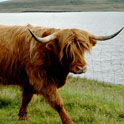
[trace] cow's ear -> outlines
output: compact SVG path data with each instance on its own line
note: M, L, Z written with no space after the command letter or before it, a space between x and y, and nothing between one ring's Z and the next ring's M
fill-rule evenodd
M94 46L95 46L97 42L95 39L91 38L89 38L89 40L93 47Z

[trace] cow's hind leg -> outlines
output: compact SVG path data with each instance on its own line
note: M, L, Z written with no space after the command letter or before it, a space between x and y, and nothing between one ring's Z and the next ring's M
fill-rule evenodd
M43 88L43 93L42 93L47 102L52 106L50 107L53 107L59 114L63 124L74 124L74 122L72 122L72 121L66 113L64 107L62 100L58 92L57 93L57 89L56 86L52 85L48 85L47 87Z
M27 111L28 105L31 100L33 96L33 93L32 93L28 91L24 90L22 94L22 102L20 110L18 116L19 114L19 120L28 120L27 113Z

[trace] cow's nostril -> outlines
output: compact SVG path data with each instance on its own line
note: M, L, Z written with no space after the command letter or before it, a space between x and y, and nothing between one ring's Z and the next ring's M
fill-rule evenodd
M75 69L80 70L80 67L78 66L75 67L77 68Z

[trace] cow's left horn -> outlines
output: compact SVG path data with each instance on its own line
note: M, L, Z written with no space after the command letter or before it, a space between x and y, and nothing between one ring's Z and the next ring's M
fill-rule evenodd
M124 27L117 32L111 35L107 36L97 36L90 34L89 35L90 38L97 40L102 40L100 41L112 39L113 38L119 34L124 28Z
M56 35L54 34L52 34L48 36L41 38L37 36L29 29L28 29L32 36L35 40L41 43L46 43L52 40L56 39Z

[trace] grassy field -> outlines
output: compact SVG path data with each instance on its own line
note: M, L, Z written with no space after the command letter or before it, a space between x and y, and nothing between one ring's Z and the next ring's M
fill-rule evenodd
M94 81L92 81L85 79L69 77L68 82L63 88L59 89L60 94L63 98L65 107L72 120L77 124L124 124L124 86L122 85L116 85ZM57 113L46 103L42 97L38 96L34 96L30 104L29 105L29 121L25 122L25 121L20 122L19 120L18 122L18 116L17 116L20 104L20 89L16 87L10 87L6 86L0 88L0 124L61 124L60 118L59 117Z
M70 11L124 11L124 0L12 0L5 2L1 2L0 5L0 12L33 12L52 11Z

